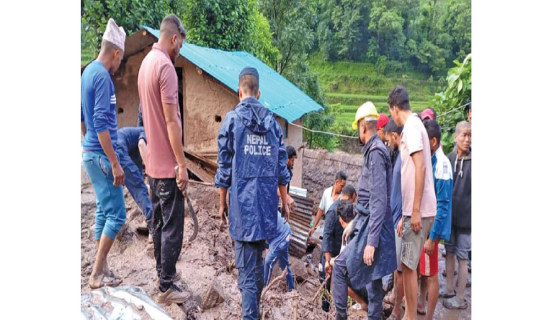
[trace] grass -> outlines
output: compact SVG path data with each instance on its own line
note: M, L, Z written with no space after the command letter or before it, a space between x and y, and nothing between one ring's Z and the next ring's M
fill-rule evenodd
M87 49L81 49L81 67L85 65L95 58L93 50L89 48L85 48Z
M376 65L362 62L338 61L334 62L324 61L319 54L310 56L308 60L311 71L318 74L321 85L325 91L328 103L335 117L336 123L334 127L345 126L350 126L353 120L358 107L367 101L372 101L377 108L378 112L388 114L387 105L388 93L397 85L403 85L408 89L412 111L419 112L430 105L430 101L437 90L438 84L425 74L413 71L380 73Z

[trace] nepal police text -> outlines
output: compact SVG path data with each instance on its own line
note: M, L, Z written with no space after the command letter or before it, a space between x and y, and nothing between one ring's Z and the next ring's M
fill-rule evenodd
M244 154L254 155L271 156L271 146L268 145L267 137L262 135L262 136L250 134L247 134L247 143L244 147Z

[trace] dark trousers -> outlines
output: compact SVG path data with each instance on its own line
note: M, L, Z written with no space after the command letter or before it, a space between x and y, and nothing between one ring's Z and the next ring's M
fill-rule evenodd
M322 267L320 268L319 273L321 283L325 280L326 276L324 267L325 265L325 257L324 252L321 252L321 256L320 263ZM326 312L329 312L330 307L330 303L325 296L326 295L322 295L322 310ZM325 288L329 294L331 291L331 285L332 279L329 279L325 285Z
M264 263L262 253L265 247L265 241L246 242L235 240L235 264L239 272L238 279L238 286L242 296L242 319L247 320L255 320L259 319L260 299L264 284Z
M152 193L152 203L153 207L152 224L154 252L157 274L160 280L160 288L163 292L168 289L172 283L172 279L175 275L176 271L176 263L181 251L183 239L184 215L184 205L183 196L181 192L177 187L176 179L157 179L149 177L149 182Z
M382 306L384 294L382 283L382 279L373 280L367 284L366 288L354 288L349 282L349 275L346 264L346 260L350 250L346 250L349 246L340 253L340 254L335 261L333 269L333 299L336 310L336 319L347 319L347 307L348 287L350 287L364 300L368 303L368 320L382 320Z

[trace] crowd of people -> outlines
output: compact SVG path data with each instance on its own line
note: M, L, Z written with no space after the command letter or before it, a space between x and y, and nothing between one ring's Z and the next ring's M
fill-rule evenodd
M437 121L435 109L427 108L419 114L411 112L408 94L404 87L398 86L388 96L389 116L378 112L370 101L358 108L352 128L357 130L362 144L364 160L357 188L357 196L351 193L352 187L345 182L345 172L338 172L334 186L327 188L323 194L309 234L314 231L325 212L320 270L322 279L329 275L334 278L326 286L327 291L331 291L337 314L335 319L346 319L348 314L348 295L354 299L357 307L367 311L369 319L382 319L384 304L392 309L388 319L401 319L402 301L406 307L403 319L416 319L417 314L425 315L425 319L432 319L438 299L443 298L443 307L450 309L467 309L464 293L467 284L471 239L471 107L467 112L469 121L461 121L456 125L454 150L446 156L441 145L441 128ZM342 200L353 200L357 197L350 226L345 232L340 225L334 223L334 217L345 213L339 205ZM439 289L438 272L438 244L443 240L446 256L446 283L443 289ZM385 295L382 282L389 274L393 280L392 290ZM458 259L458 278L454 283L455 259ZM328 311L328 302L323 298L323 310ZM333 204L325 208L328 201ZM348 242L342 247L342 241Z
M337 319L347 319L349 295L372 320L381 319L384 301L395 306L390 319L399 319L401 300L405 297L405 319L416 320L416 314L424 312L431 319L439 296L447 298L443 303L446 308L465 309L464 290L467 280L471 222L470 212L471 178L471 119L457 124L454 151L445 157L441 145L441 132L434 109L427 109L419 116L411 111L406 88L398 86L388 95L389 116L379 113L372 102L367 102L358 108L352 127L358 132L364 158L359 182L355 187L346 183L347 177L344 172L337 172L334 185L325 190L310 229L311 236L325 215L320 274L333 298ZM90 288L119 285L122 281L108 266L108 253L126 218L122 184L126 186L145 216L155 257L159 291L157 303L184 303L185 295L174 282L182 276L176 270L176 262L182 249L184 213L183 193L187 186L188 178L182 140L182 124L178 101L178 83L174 62L186 37L186 31L177 15L167 15L160 24L160 38L142 61L137 81L142 119L137 127L117 129L116 94L111 76L119 67L124 53L125 31L110 18L104 33L99 56L85 68L81 81L81 126L84 137L82 159L96 194L95 235L97 254L89 280ZM283 132L273 113L258 101L260 76L255 68L246 67L239 74L238 105L225 115L218 134L218 166L214 183L219 189L219 219L227 222L234 244L243 319L258 319L261 314L260 296L276 265L285 270L288 290L295 288L289 261L289 249L292 233L288 221L293 202L289 188L296 151L292 146L285 146ZM445 289L439 292L437 259L439 240L445 240L447 281ZM385 297L383 278L393 274L393 290ZM455 258L458 259L458 282L454 284ZM328 312L330 303L323 298L322 309ZM148 181L147 185L142 174L143 164ZM416 301L420 282L420 300Z

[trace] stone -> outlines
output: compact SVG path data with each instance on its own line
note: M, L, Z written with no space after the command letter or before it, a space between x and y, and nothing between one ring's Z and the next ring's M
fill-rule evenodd
M223 294L222 288L215 283L216 282L211 282L207 289L204 293L201 298L201 308L202 310L206 310L217 306L225 301Z

